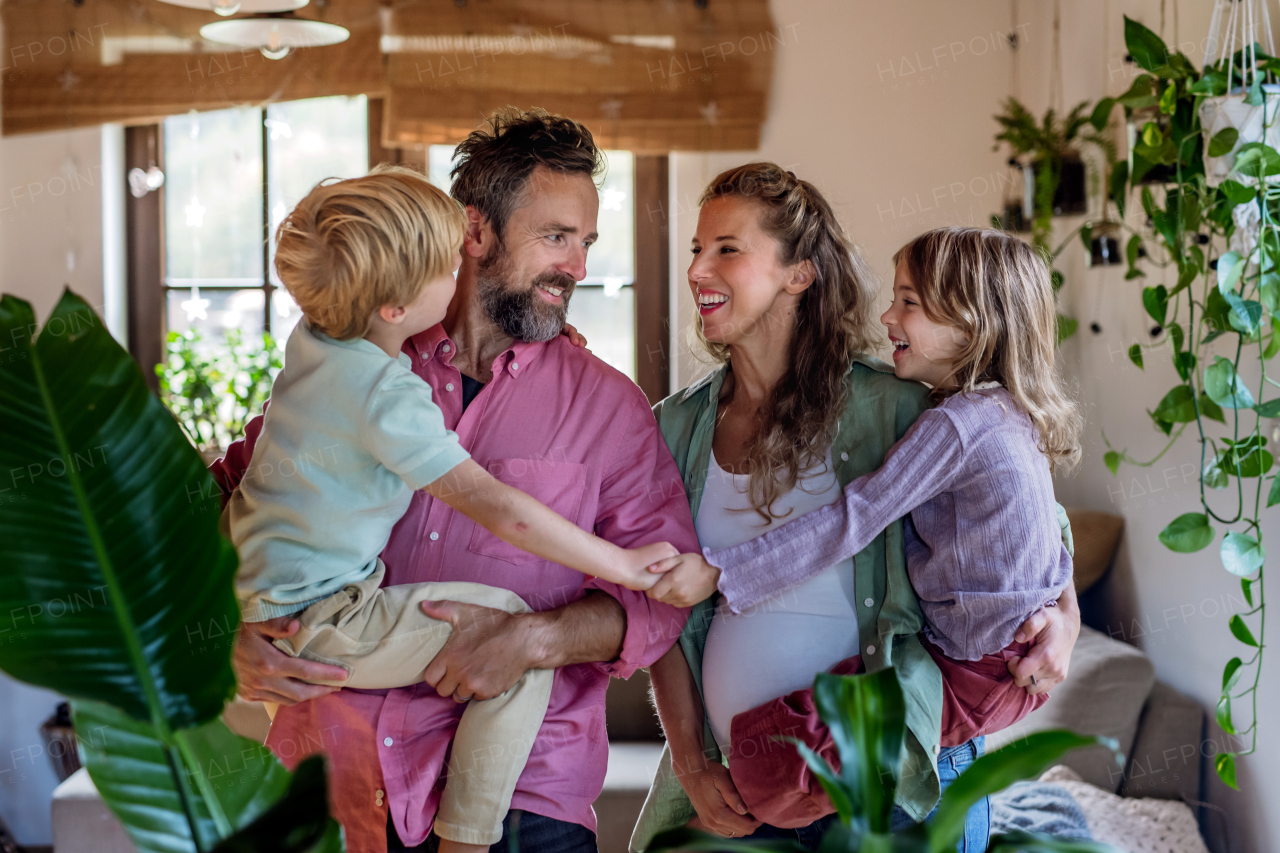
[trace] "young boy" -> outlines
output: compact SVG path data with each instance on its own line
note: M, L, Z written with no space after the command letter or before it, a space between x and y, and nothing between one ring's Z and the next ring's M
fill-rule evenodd
M288 340L284 370L277 376L249 470L227 505L230 533L242 559L236 590L246 623L295 614L302 625L295 635L274 642L288 654L343 667L349 674L342 687L391 688L414 684L450 635L451 625L427 617L418 606L425 600L456 600L518 613L530 608L509 590L468 583L412 584L380 588L385 568L378 557L416 489L424 489L512 544L555 562L633 589L647 589L659 578L645 566L676 552L665 542L628 551L591 535L527 495L496 480L464 451L401 348L407 339L441 322L453 295L465 220L457 204L422 176L409 170L380 168L366 177L316 186L277 231L276 270L305 316ZM457 732L452 755L475 757L467 772L450 774L434 825L444 853L486 849L501 838L501 823L547 707L553 672L531 669L504 695L467 706ZM496 742L513 746L494 757L486 746Z

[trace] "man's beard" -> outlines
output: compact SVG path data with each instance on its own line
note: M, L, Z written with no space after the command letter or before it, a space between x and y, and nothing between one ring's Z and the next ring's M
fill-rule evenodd
M524 342L539 342L551 340L561 333L565 324L568 304L575 285L573 278L563 274L543 273L533 279L528 289L513 289L515 274L508 254L502 247L498 246L479 262L477 270L478 292L483 306L492 321L508 336ZM549 303L533 291L541 285L562 289L560 305Z

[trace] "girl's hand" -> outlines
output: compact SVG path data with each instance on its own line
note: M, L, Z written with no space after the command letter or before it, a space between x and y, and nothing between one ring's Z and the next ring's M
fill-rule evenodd
M565 335L573 345L587 350L587 352L591 352L587 347L587 339L571 324L565 323L561 333L564 337Z
M612 570L597 575L600 579L618 584L632 590L641 591L648 591L662 578L662 574L655 574L649 570L649 566L679 557L679 553L675 547L666 542L662 542L633 549L622 549L624 557L620 571Z
M728 770L722 764L704 760L705 766L700 770L681 777L680 781L696 810L698 816L689 822L689 826L706 830L724 837L744 837L755 831L762 824L752 816L733 783Z
M707 562L701 554L688 553L667 559L648 567L651 573L660 573L660 578L647 593L651 598L676 607L689 607L702 601L716 592L721 570Z

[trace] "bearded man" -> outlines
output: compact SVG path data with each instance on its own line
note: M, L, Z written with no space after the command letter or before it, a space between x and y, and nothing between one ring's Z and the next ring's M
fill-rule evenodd
M604 699L609 677L625 677L657 660L677 640L687 613L541 559L508 545L442 502L418 491L383 553L387 584L466 581L511 589L535 611L519 615L451 601L426 603L427 615L451 622L454 634L414 687L386 690L337 690L313 682L344 677L344 671L284 655L269 642L298 628L290 617L242 626L234 657L242 698L281 704L266 743L291 766L312 751L330 756L332 807L353 853L435 848L439 838L429 833L446 772L467 772L468 756L447 756L465 702L503 694L529 668L556 669L550 705L514 795L497 851L508 851L513 824L525 853L590 853L596 849L592 803L602 790L608 756ZM497 478L530 494L575 523L624 548L666 540L683 553L699 549L682 482L640 388L562 335L567 308L596 235L601 155L585 126L541 111L505 110L458 145L452 195L465 206L468 222L455 296L443 322L407 341L404 348L466 450ZM211 470L228 495L249 464L260 418Z

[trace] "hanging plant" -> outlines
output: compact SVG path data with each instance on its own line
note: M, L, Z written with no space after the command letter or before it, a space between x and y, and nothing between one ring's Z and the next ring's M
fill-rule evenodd
M1052 108L1039 120L1014 97L1005 100L1004 112L994 117L1003 130L995 136L997 151L1003 141L1010 147L1011 163L1022 165L1026 190L1020 225L1029 218L1033 243L1053 261L1063 246L1051 250L1050 243L1053 216L1085 212L1087 207L1086 170L1081 154L1081 144L1091 144L1100 149L1109 163L1115 158L1115 148L1113 142L1091 125L1091 117L1086 115L1089 103L1083 101L1061 119ZM1058 314L1058 341L1066 340L1078 329L1078 320ZM1052 277L1055 293L1062 287L1065 278L1054 268ZM1003 222L996 222L996 227L1014 221L1006 214Z
M1280 64L1250 43L1198 72L1184 54L1171 52L1153 31L1125 17L1125 38L1129 53L1144 72L1125 95L1100 102L1093 118L1103 124L1118 103L1131 123L1154 105L1160 114L1145 121L1132 148L1130 162L1116 166L1112 188L1121 211L1126 198L1138 193L1149 229L1131 236L1126 247L1129 279L1161 278L1142 289L1142 306L1163 331L1179 381L1147 413L1168 441L1152 460L1139 461L1108 443L1105 464L1116 475L1121 464L1151 466L1191 427L1200 450L1199 510L1174 518L1158 536L1174 552L1191 553L1209 547L1223 532L1218 552L1224 569L1238 578L1249 610L1232 615L1226 627L1245 649L1224 666L1216 717L1221 728L1244 745L1216 755L1215 770L1225 783L1236 788L1236 757L1255 752L1258 733L1257 697L1265 633L1263 510L1280 502L1280 490L1262 421L1280 416L1280 399L1264 400L1269 387L1280 384L1267 375L1267 365L1280 351L1280 186L1271 183L1280 173L1280 156L1261 121L1253 131L1253 114L1240 126L1219 124L1243 115L1229 104L1263 108L1272 115L1262 83ZM1170 183L1154 187L1142 181L1155 168L1167 169ZM1246 360L1258 371L1257 384L1249 388L1240 374ZM1135 343L1128 356L1141 369L1149 347ZM1256 231L1245 233L1241 221L1256 222Z

